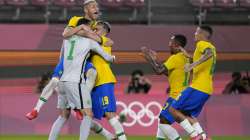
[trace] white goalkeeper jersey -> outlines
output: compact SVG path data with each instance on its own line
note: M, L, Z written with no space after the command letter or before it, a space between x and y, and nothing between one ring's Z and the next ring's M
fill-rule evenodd
M61 57L62 55L64 61L63 62L63 73L61 79L60 77L60 81L67 81L81 83L84 75L84 70L86 62L89 56L90 51L94 51L95 52L101 56L106 60L110 62L112 62L114 58L114 57L104 52L104 51L97 42L94 41L90 39L74 35L69 39L67 39L63 40L63 45L61 51Z

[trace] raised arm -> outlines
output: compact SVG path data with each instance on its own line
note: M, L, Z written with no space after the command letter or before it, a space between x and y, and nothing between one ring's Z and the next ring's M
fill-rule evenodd
M102 48L103 47L100 47L98 43L93 41L92 40L92 44L90 46L92 51L96 52L98 54L103 57L106 61L113 62L114 62L115 58L116 57L105 52Z
M93 32L89 26L83 24L81 25L74 27L76 28L70 27L66 27L62 35L63 35L64 38L68 38L74 35L78 35L80 36L89 38L101 43L102 40L100 36L99 36L94 32Z
M199 60L190 64L187 64L185 67L185 72L189 72L195 67L201 64L206 61L213 56L213 54L212 49L208 48L204 50L204 53Z
M168 75L168 71L165 66L157 61L156 53L153 51L145 47L144 47L142 48L141 49L141 50L143 54L143 55L146 60L152 67L154 71L158 74L163 74Z
M79 31L75 34L83 37L89 38L95 41L96 41L101 44L102 42L102 37L98 35L94 32L91 30L81 30ZM80 25L83 26L87 26L85 25Z
M62 35L64 38L68 38L74 35L81 30L82 30L82 27L80 26L78 26L74 28L72 27L66 27L63 32Z

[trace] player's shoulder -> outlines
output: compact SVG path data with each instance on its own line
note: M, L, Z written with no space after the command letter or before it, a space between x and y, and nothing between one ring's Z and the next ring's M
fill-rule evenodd
M82 16L73 16L68 20L71 21L82 19L85 17Z
M196 46L197 44L197 47L214 47L212 43L213 42L207 41L201 41L197 42Z
M180 52L175 54L174 54L170 56L171 59L176 60L182 59L184 55L182 54L184 53Z
M69 27L73 27L77 26L77 25L82 19L84 21L86 19L82 16L74 16L70 18L68 24Z
M169 56L169 58L164 62L168 63L173 62L176 60L176 54L173 54Z
M214 50L215 48L213 44L211 42L207 41L199 41L198 43L197 41L196 48L197 49L202 52L206 49L210 49L209 48Z

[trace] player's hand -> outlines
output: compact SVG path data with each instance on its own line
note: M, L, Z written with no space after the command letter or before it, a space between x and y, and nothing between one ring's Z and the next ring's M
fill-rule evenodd
M145 54L148 53L149 49L146 47L145 46L141 47L142 54L143 53Z
M143 52L138 55L141 55L145 58L147 59L148 55L148 51L149 49L148 48L144 46L145 47L141 47L141 52Z
M149 49L149 53L150 57L154 60L157 60L157 53L153 50Z
M146 47L141 47L141 50L144 56L145 57L149 57L153 59L153 60L157 60L157 53L154 51Z
M184 71L186 72L190 72L193 68L193 65L191 64L186 64L184 67Z

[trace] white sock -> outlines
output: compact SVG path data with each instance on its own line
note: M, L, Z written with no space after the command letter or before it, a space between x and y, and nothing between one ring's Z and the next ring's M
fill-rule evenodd
M180 127L181 125L183 129L186 130L187 133L192 137L194 137L198 135L198 133L192 126L188 120L189 119L187 119L183 120L180 124Z
M176 130L176 129L171 126L172 125L166 124L159 124L159 127L166 136L171 140L178 140L176 139L181 140L180 136Z
M103 128L101 124L100 124L96 121L92 120L91 128L98 134L101 134L103 136L108 140L112 140L114 137L114 135L104 128Z
M116 117L114 117L110 119L109 122L111 126L112 126L115 131L116 135L117 136L119 140L127 140L127 139L124 132L123 128L121 124Z
M198 133L199 134L202 136L203 140L205 140L207 136L206 135L201 126L199 123L200 122L197 122L192 125L193 127Z
M37 110L38 113L42 107L47 101L47 100L41 97L40 96L39 100L38 100L36 105L34 109Z
M48 140L56 140L59 134L61 129L62 129L63 126L66 121L66 119L60 116L59 116L55 122L53 123L49 136Z
M59 81L58 78L53 77L45 87L42 92L38 101L34 109L35 109L39 112L42 107L53 93L54 90L57 86Z
M157 136L157 140L165 140L165 135L163 131L162 133L162 131L159 127L159 123L158 125L157 134L156 138Z
M85 116L82 121L80 127L80 140L87 140L90 132L91 122L92 122L92 118L88 116Z

